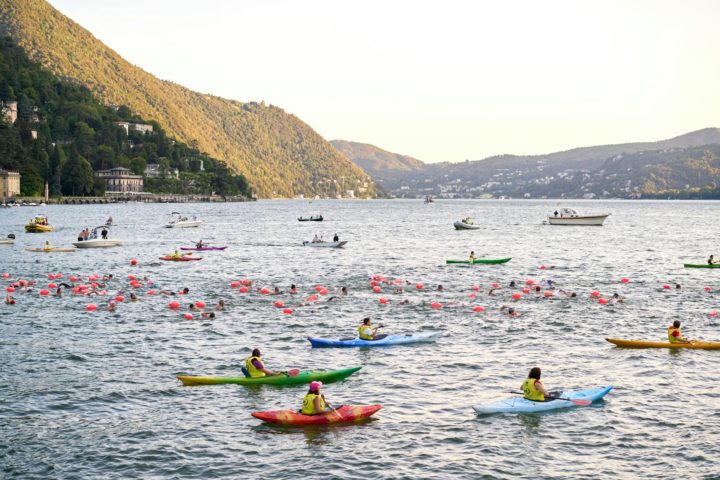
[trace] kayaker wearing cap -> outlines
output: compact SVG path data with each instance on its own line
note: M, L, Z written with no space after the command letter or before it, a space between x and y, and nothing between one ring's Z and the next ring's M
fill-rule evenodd
M377 334L377 330L384 327L382 324L374 328L371 323L371 317L367 317L363 319L362 324L358 327L359 337L361 339L370 341L379 339L385 337L385 335L379 336Z
M251 356L245 359L245 366L242 370L245 375L251 378L256 378L268 376L280 375L280 372L276 372L266 369L262 360L260 350L256 348L252 352Z
M474 251L471 251L469 257L469 262L472 263L476 260L476 257Z
M523 383L521 387L525 399L533 401L545 401L545 397L550 395L540 380L541 374L541 369L538 367L533 367L530 371L527 379Z
M319 393L323 383L318 381L314 381L309 384L308 394L304 395L301 413L305 415L316 415L332 410L327 405L323 394Z
M682 334L680 327L681 323L679 320L673 321L673 325L669 326L667 330L668 335L668 339L670 343L689 343L689 340L685 338Z

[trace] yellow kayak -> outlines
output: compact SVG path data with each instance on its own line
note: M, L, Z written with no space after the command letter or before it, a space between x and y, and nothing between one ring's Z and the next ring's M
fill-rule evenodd
M704 349L711 350L720 349L720 342L714 342L695 340L685 343L675 343L654 341L632 340L606 338L607 341L614 344L619 347L630 348L673 348Z
M64 252L66 253L71 252L75 252L76 248L57 248L54 247L50 248L28 248L27 251L32 252L52 253L55 252Z

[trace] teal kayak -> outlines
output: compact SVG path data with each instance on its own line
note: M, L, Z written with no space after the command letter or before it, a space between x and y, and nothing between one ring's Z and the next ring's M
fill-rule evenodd
M611 386L605 386L597 388L579 391L569 391L560 393L560 397L566 400L534 401L528 400L519 395L506 399L497 401L489 404L472 406L476 413L480 415L500 413L532 413L564 408L575 407L576 405L568 400L588 400L592 402L603 398L613 387Z
M509 262L512 258L502 258L500 259L475 259L472 263L468 260L446 260L446 264L501 264Z
M290 376L286 374L253 378L241 376L180 376L176 377L186 386L203 385L234 384L245 385L256 385L265 384L281 386L305 384L315 381L320 381L326 383L336 382L344 379L363 368L359 366L338 370L317 372L309 371L300 372L295 376Z

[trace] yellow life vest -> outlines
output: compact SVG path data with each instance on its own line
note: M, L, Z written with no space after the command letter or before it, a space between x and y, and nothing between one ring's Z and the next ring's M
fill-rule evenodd
M252 360L256 359L262 364L261 358L256 356L251 356L246 359L246 368L251 378L257 378L266 376L266 374L260 370L255 367ZM264 363L263 366L264 369Z
M535 385L535 381L539 382L539 380L528 378L523 382L522 389L524 393L524 398L534 401L544 401L545 398L542 392L537 389Z
M470 255L469 256L469 260L471 263L475 261L476 260L476 256L472 254Z
M685 340L680 329L673 326L669 326L667 331L669 343L683 343ZM677 336L673 336L673 334L676 330L678 334Z
M372 334L369 335L365 333L365 329L370 329L372 332L372 327L368 325L363 324L358 327L359 337L361 339L367 340L371 340L374 338Z
M313 393L309 393L304 396L303 403L301 413L307 415L313 415L323 413L326 407L324 397L321 395ZM320 402L321 411L316 411L314 399L319 396Z

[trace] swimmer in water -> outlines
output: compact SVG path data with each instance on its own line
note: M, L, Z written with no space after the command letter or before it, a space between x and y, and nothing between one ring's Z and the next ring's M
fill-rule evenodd
M225 309L225 305L224 300L220 299L218 302L218 303L215 308L217 311L221 311Z

